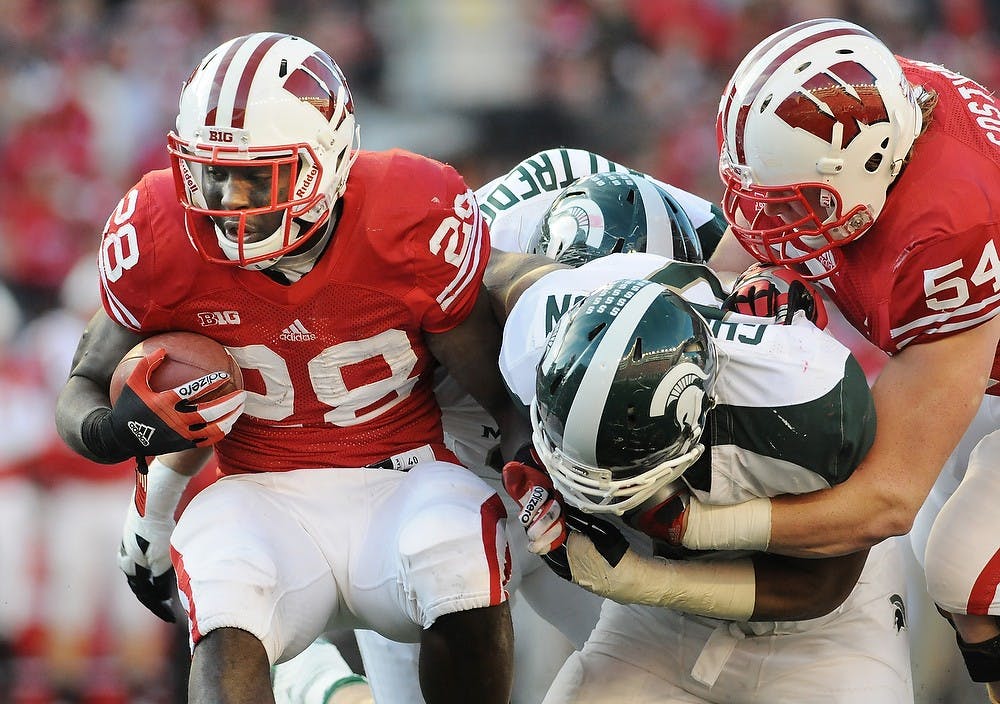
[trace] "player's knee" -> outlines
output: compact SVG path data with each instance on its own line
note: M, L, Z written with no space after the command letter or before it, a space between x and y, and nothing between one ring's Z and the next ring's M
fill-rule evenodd
M477 506L442 502L427 507L407 521L400 538L399 551L404 572L402 576L408 592L420 607L420 620L426 628L440 615L463 610L499 604L506 599L505 586L511 575L511 560L506 538L504 517L485 505Z
M947 548L946 541L934 539L935 526L932 530L926 549L924 571L928 593L932 601L947 611L955 613L966 613L969 606L969 598L974 586L981 576L980 567L974 560L963 559L959 551Z
M188 598L183 600L187 611L193 644L197 645L205 635L220 630L238 630L247 633L264 644L270 661L276 660L282 649L273 633L273 620L277 606L278 571L275 562L267 555L261 552L235 549L218 555L210 560L184 561L184 553L180 551L178 582ZM198 546L196 542L187 546L197 552ZM192 565L190 573L186 565Z

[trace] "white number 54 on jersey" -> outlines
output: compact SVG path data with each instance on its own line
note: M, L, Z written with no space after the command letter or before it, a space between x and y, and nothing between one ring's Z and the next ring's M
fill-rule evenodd
M978 286L991 284L993 292L1000 292L1000 260L995 242L991 239L986 244L973 272L968 278L955 274L964 268L964 261L959 259L943 266L924 270L924 289L928 308L938 311L955 309L966 304L970 298L969 285Z

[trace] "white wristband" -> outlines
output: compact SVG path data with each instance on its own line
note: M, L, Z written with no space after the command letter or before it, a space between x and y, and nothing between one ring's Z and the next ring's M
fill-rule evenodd
M745 550L766 551L770 543L771 525L771 501L767 498L756 498L738 504L726 505L704 504L693 499L688 507L686 523L682 545L690 549L701 550Z
M154 459L149 464L148 472L145 478L146 482L146 491L145 518L166 518L173 519L173 514L183 493L192 477L181 474L168 467L158 459Z
M683 612L726 620L747 621L754 611L756 586L754 566L750 559L681 561L639 556L630 547L616 567L611 568L587 537L570 531L567 547L573 581L593 592L622 603L633 603L674 609Z

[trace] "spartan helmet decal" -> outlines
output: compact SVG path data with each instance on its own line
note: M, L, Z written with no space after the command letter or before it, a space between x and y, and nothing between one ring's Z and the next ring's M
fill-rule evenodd
M715 344L703 319L683 299L656 283L643 280L621 280L591 293L567 312L550 335L536 375L536 394L531 406L534 446L557 487L569 503L586 511L621 514L642 503L665 484L676 479L701 456L704 449L701 438L709 410L713 407L717 360Z
M649 412L650 417L660 417L671 411L675 414L678 427L692 429L692 433L696 432L700 435L701 430L700 425L706 406L705 390L708 374L697 365L689 362L682 362L671 368L661 380L653 394Z

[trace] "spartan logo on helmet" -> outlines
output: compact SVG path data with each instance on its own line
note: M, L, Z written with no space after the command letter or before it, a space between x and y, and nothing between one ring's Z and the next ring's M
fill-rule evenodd
M854 61L845 61L834 65L804 82L800 90L789 95L775 110L775 114L793 128L800 128L841 149L846 148L861 132L861 127L889 121L889 115L884 101L876 85L876 78L866 67ZM838 144L834 142L837 124L842 126Z
M706 395L705 386L709 375L695 364L690 362L681 362L672 367L662 378L652 396L649 415L654 418L665 415L668 407L672 407L676 417L677 427L682 429L684 434L679 441L687 442L691 434L700 434Z

